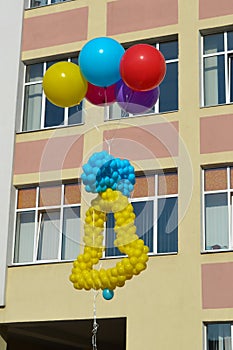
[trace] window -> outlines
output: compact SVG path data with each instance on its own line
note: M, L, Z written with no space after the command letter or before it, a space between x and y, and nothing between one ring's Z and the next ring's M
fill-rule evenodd
M176 172L169 172L169 173L141 176L137 177L134 191L131 199L130 200L134 208L134 212L136 216L135 224L137 228L137 235L144 240L145 244L149 246L151 254L168 253L178 253L178 177ZM114 225L114 219L113 214L108 214L106 237L106 256L116 256L121 255L118 249L114 247L115 234L113 229Z
M209 324L205 325L205 350L231 350L233 349L232 340L232 324L230 323L211 323L213 324Z
M30 8L38 7L52 4L57 3L63 2L68 0L31 0L30 4Z
M204 186L203 197L203 230L204 234L203 241L203 249L207 251L210 250L228 250L232 249L232 217L233 219L232 210L233 186L233 167L221 167L223 168L207 169L203 170L203 182Z
M202 37L202 54L203 58L202 63L203 78L202 79L202 106L211 106L233 102L233 75L232 71L233 67L233 31L229 32L226 32L214 34L206 35Z
M164 55L166 62L166 73L165 77L163 81L160 85L160 94L159 99L154 107L149 111L144 114L150 114L167 112L174 111L178 110L178 41L174 39L173 41L163 42L155 44L153 45ZM121 118L135 116L126 112L125 112L119 107L117 103L112 104L114 105L109 106L109 119L117 119Z
M44 261L49 261L72 260L78 256L80 245L80 185L76 183L54 186L26 188L17 190L16 228L13 263L29 263Z
M38 63L26 66L26 74L24 96L24 103L23 120L22 131L36 130L55 126L79 124L82 123L82 103L76 106L69 108L61 108L50 103L43 92L42 84L42 80L46 70L53 64L57 61L50 62ZM73 58L68 61L70 61L76 64L78 63L78 58Z

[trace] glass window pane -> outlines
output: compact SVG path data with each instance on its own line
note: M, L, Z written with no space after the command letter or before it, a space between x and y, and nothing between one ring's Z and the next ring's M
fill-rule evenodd
M35 213L36 212L33 211L29 212L22 212L17 214L16 233L15 247L14 254L14 262L18 263L27 262L32 262L33 260L34 239L35 223Z
M230 64L229 62L230 68L229 66L230 74L230 102L233 102L233 56L231 57L230 58Z
M223 33L218 33L220 34L213 34L204 36L204 54L210 54L224 51L224 37Z
M83 122L82 118L83 116L82 110L83 106L83 102L82 101L79 105L72 107L71 106L68 110L68 125L78 124L82 124Z
M233 50L233 30L232 32L228 32L227 36L228 40L228 50Z
M71 62L77 64L78 66L78 57L73 57L72 59L71 57Z
M48 0L31 0L31 7L36 7L43 6L48 4Z
M37 259L40 260L45 260L58 259L59 254L58 253L59 246L60 230L60 212L56 211L51 212L40 212L39 215L38 221L39 241Z
M168 60L173 59L177 59L178 57L178 41L173 41L169 42L161 43L159 45L159 49L167 61Z
M225 76L224 59L224 55L219 55L221 56L217 56L209 57L204 59L204 105L206 106L213 105L222 104L226 102L225 83Z
M28 65L26 68L26 82L29 82L42 81L43 77L43 63L40 63L36 64Z
M230 350L232 349L231 344L231 324L227 323L226 323L218 324L211 324L207 325L207 350Z
M50 61L46 62L46 70L54 64L55 64L62 61L68 61L65 59L56 59L58 60Z
M154 224L154 205L153 201L142 201L140 202L132 202L132 203L134 210L135 216L136 214L135 224L137 228L137 232L136 232L140 239L143 239L145 244L149 247L150 252L153 252L154 232L153 228Z
M68 0L51 0L52 5L53 3L57 3L66 1Z
M115 222L113 213L108 213L107 216L106 226L105 235L105 248L106 246L105 252L105 256L120 256L125 255L121 253L117 247L115 247L114 242L116 238L116 235L114 231Z
M51 103L46 99L45 116L44 128L45 127L50 127L55 126L64 125L64 109L57 106Z
M35 84L28 86L25 87L24 107L23 126L23 131L35 130L40 129L41 123L41 119L42 97L42 84L38 83L40 84Z
M109 106L109 118L110 120L123 118L125 117L129 117L129 113L126 112L122 110L118 104L116 103L114 103Z
M159 110L159 112L165 112L178 110L178 65L177 61L172 63L168 63L167 65L167 69L165 77L163 81L160 85Z
M209 194L205 196L205 250L220 249L225 249L229 248L228 218L227 193L221 193L217 194Z
M178 252L178 198L164 198L158 200L158 234L157 249L158 253Z
M78 255L80 251L80 227L81 223L80 218L80 207L72 207L70 208L65 208L64 211L63 223L62 244L62 260L74 260Z

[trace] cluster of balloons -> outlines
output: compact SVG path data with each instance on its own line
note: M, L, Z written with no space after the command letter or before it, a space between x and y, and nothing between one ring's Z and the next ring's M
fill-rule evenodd
M124 286L125 282L146 269L148 258L148 254L149 248L145 245L143 240L139 238L136 232L135 220L135 216L132 205L124 194L119 190L113 189L109 187L104 191L98 191L98 185L94 184L92 188L94 193L98 192L97 197L91 201L91 205L86 214L84 228L84 241L85 245L83 254L80 254L74 262L72 272L70 279L76 289L83 289L88 290L93 289L97 290L102 289L104 299L109 300L113 298L115 288ZM108 212L113 212L115 221L114 230L116 234L116 238L113 244L126 256L122 259L112 268L97 270L93 269L93 265L97 264L102 256L104 250L103 241L103 234ZM123 160L118 160L104 151L95 154L90 158L87 164L82 167L89 172L85 173L85 180L91 174L89 169L92 169L96 178L98 177L97 184L100 180L101 174L105 174L105 170L111 169L111 175L115 170L120 176L128 174L128 179L132 173L130 162ZM99 167L100 173L94 169ZM103 177L104 180L106 184L106 177ZM119 169L116 167L119 163ZM127 166L128 170L124 170Z
M121 191L125 196L129 197L130 193L133 191L135 182L135 175L134 168L127 159L123 159L115 158L111 155L105 151L101 151L93 154L89 159L87 163L83 167L83 172L81 176L86 191L94 193L104 192L108 188Z
M87 42L80 52L78 66L71 62L60 62L53 65L46 71L43 80L43 88L48 100L54 104L61 107L70 107L79 104L84 97L90 102L95 105L104 106L117 102L124 111L135 114L144 112L152 108L159 96L159 85L164 78L166 71L166 65L164 57L154 46L147 44L137 44L132 46L125 51L122 45L114 39L107 37L98 37Z

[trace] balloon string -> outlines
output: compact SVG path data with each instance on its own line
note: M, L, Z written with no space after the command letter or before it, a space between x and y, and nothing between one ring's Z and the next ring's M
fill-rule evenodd
M99 325L98 324L96 320L96 298L97 298L99 294L100 293L95 291L94 294L93 311L93 321L92 338L92 344L93 350L97 350L97 333Z
M126 107L128 110L128 107L131 102L130 102L133 97L134 93L132 90L128 93L130 94L127 94L126 103Z
M107 89L108 88L104 87L104 103L106 106L107 102Z

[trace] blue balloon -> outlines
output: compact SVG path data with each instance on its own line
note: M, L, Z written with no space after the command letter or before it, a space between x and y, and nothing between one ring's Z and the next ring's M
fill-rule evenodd
M106 87L112 85L117 82L121 79L120 72L120 62L123 55L125 51L122 45L115 40L111 38L105 37L101 37L90 40L86 43L82 49L79 55L79 64L81 72L88 82L97 86Z
M104 289L102 293L104 299L109 300L111 300L112 299L114 295L114 291L109 289Z

